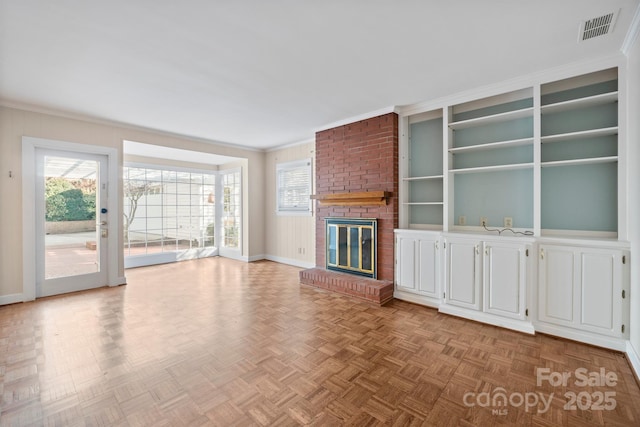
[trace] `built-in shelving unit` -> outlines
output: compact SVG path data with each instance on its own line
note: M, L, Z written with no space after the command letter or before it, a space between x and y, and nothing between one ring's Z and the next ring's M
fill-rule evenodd
M616 68L541 85L541 234L574 233L608 233L612 238L617 234L618 120L618 81Z
M488 226L501 226L504 216L516 218L518 227L531 227L533 220L531 213L533 200L533 154L534 138L533 125L534 105L532 88L455 105L449 108L448 140L449 204L449 227L479 227L482 216L488 219Z
M401 180L404 192L407 196L402 204L407 210L405 217L412 228L434 229L442 230L443 226L444 187L443 160L443 125L442 110L435 110L410 118L407 122L408 141L406 155L404 173Z
M488 228L501 228L511 218L512 228L542 236L578 236L616 239L618 231L619 131L618 114L618 69L611 68L573 77L547 82L491 96L466 100L434 110L405 117L406 153L401 169L401 227L434 229L448 231L483 231L481 220L486 218Z
M625 139L624 86L618 88L619 70L624 78L624 65L594 71L591 64L581 75L553 71L545 81L533 76L528 86L516 91L510 83L502 93L479 90L424 105L428 113L421 113L417 106L408 107L400 117L400 227L395 232L395 298L435 307L441 312L530 333L539 331L619 350L626 348L629 301L624 294L629 288L629 219L626 215L628 192L628 143Z

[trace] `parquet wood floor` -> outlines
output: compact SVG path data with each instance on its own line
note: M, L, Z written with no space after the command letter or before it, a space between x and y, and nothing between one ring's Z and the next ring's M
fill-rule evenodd
M640 391L623 354L543 335L530 336L441 314L435 310L395 300L380 308L344 296L298 285L298 269L266 261L248 264L220 258L207 259L127 270L128 285L43 299L36 302L0 307L0 392L2 397L0 420L1 426L172 426L176 425L249 426L330 425L457 426L518 425L527 426L640 426ZM581 408L605 391L616 406L610 410L564 409L567 393L582 393ZM617 376L616 385L576 385L575 371L581 367L590 372L602 369ZM550 372L573 373L566 385L553 386L546 380L537 386L536 368L548 368ZM485 404L484 396L495 397L502 387L511 404L504 406ZM533 396L543 396L550 405L534 404ZM525 407L520 398L529 399L533 406Z

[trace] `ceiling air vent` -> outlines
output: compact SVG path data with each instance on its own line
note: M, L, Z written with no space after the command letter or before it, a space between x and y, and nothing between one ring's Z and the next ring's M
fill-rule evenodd
M618 12L613 12L608 14L587 20L583 22L580 27L579 42L588 40L597 37L609 34L613 31L618 14Z

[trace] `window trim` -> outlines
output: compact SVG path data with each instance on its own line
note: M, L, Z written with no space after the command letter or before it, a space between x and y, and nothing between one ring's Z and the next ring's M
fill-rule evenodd
M275 170L276 179L275 198L275 211L277 216L312 216L313 214L311 199L309 199L308 206L306 209L302 208L294 209L281 208L280 203L281 177L281 171L291 170L306 166L308 168L309 178L309 182L308 186L309 190L309 195L311 196L313 189L313 168L312 157L298 160L278 163L277 162Z

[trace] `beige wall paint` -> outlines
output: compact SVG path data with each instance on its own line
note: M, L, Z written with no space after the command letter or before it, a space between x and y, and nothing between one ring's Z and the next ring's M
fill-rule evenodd
M314 184L312 188L315 190L315 142L310 142L279 150L267 152L265 164L266 173L264 182L266 187L265 195L266 239L265 245L268 259L305 267L313 267L315 263L315 214L311 216L282 216L276 215L276 163L312 158Z
M235 147L174 136L161 133L75 119L5 107L0 108L0 297L22 293L22 200L21 165L22 137L27 136L85 144L111 147L117 149L122 163L122 140L128 140L248 159L243 184L244 193L253 195L246 200L245 208L246 214L243 227L248 244L243 246L243 256L249 258L262 256L265 252L264 243L264 152L247 150ZM118 276L124 275L122 251L118 260ZM121 180L118 184L121 194L122 186ZM12 177L8 177L11 170Z

